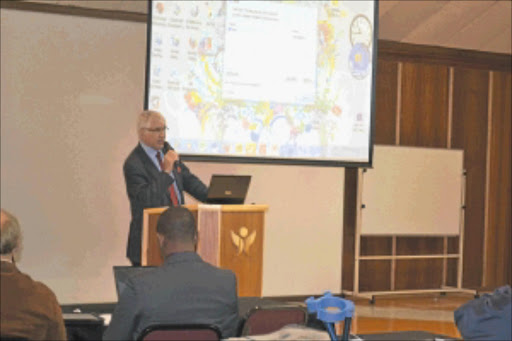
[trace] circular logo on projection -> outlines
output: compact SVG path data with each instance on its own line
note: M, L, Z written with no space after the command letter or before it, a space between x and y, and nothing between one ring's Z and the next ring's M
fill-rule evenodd
M372 45L373 33L372 25L369 19L364 14L360 14L355 16L351 23L350 28L350 41L353 46L358 43L361 43L369 47Z
M352 76L357 79L364 79L368 74L370 69L371 59L370 52L367 46L361 43L356 43L352 48L349 55L349 66Z

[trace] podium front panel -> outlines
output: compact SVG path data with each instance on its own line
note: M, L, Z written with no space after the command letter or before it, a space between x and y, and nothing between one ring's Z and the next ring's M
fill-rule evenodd
M263 251L264 239L264 229L265 213L268 208L268 205L225 205L220 208L221 213L220 226L215 227L220 229L220 244L209 246L217 248L220 260L219 267L232 270L237 277L239 296L260 297L262 289ZM163 263L156 233L157 220L167 207L144 209L141 255L141 266L157 266ZM192 212L197 223L198 221L198 205L183 205ZM215 224L204 224L211 226Z
M239 296L252 296L257 297L261 296L262 285L261 281L262 277L262 262L264 231L264 212L224 212L221 219L221 226L220 267L232 270L237 275Z

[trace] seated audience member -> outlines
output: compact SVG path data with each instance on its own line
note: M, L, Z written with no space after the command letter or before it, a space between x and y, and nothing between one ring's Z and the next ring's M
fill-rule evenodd
M0 218L0 242L1 274L0 281L1 285L0 316L0 338L11 338L33 340L66 340L66 332L62 315L61 309L54 294L48 287L41 283L33 280L27 275L20 272L13 261L18 259L21 243L21 231L17 219L2 208Z
M486 293L479 297L467 302L454 311L455 323L464 340L512 340L512 328L511 324L512 318L512 290L509 284L496 289L493 293Z
M108 328L104 335L104 340L121 340L136 339L145 328L154 324L206 324L218 326L224 338L235 336L238 323L238 302L236 277L232 271L217 268L203 261L196 252L197 236L195 221L190 211L182 207L170 207L160 217L157 224L157 235L164 261L162 265L149 273L131 278L122 292Z

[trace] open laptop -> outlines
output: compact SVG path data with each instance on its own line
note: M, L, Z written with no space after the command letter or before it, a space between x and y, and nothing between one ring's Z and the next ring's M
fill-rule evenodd
M143 266L139 267L127 266L113 266L113 270L116 289L118 299L119 301L121 294L126 287L127 280L132 277L140 275L148 272L156 268L155 266Z
M206 203L213 204L244 204L251 178L251 175L218 175L214 174L211 178Z

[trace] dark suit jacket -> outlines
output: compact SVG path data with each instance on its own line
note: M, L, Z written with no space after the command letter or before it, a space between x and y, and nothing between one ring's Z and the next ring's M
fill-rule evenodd
M104 335L104 340L121 340L136 339L145 328L152 324L187 324L191 323L210 324L218 326L224 338L235 336L238 323L238 303L236 278L233 271L217 268L205 262L194 251L174 254L167 257L163 265L150 272L131 279L127 283L113 314L109 326Z
M126 160L123 167L128 196L130 201L132 219L130 225L130 229L127 248L127 257L133 262L140 263L141 255L141 240L143 213L144 208L158 207L162 207L171 205L170 195L168 189L174 181L170 175L158 169L148 156L139 143L136 148L132 151ZM174 170L174 174L181 197L184 198L183 191L186 191L198 200L202 202L206 200L208 190L201 180L191 173L186 165L180 162L179 166L179 171Z

